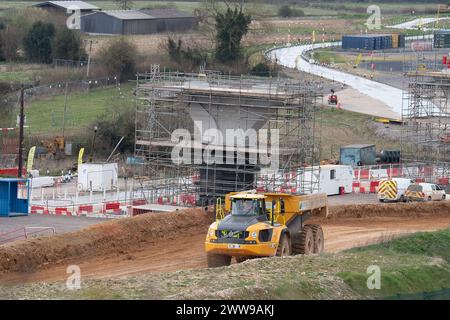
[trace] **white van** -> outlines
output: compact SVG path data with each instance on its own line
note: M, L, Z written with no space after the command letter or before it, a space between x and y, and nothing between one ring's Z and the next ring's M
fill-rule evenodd
M436 184L426 183L417 183L409 186L406 192L406 196L408 197L408 200L417 201L428 201L437 200L437 201L446 199L446 194L444 190Z
M378 189L377 197L380 202L391 201L400 201L405 202L407 201L406 192L407 188L412 184L412 180L404 178L393 178L391 179L384 179L380 181Z

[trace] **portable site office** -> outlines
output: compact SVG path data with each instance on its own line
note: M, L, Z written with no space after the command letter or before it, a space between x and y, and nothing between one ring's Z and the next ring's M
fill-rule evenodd
M0 179L0 217L24 216L28 215L29 209L30 189L30 185L29 180L25 179L13 178L7 178L5 179Z

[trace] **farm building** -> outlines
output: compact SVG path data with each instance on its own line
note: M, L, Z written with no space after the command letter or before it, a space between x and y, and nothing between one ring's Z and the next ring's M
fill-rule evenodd
M95 12L81 17L81 31L93 34L121 34L125 35L138 34L150 34L171 31L183 31L193 29L197 24L197 19L192 15L182 11L170 9L156 9L154 10L132 10L110 11Z
M81 15L88 14L97 11L102 10L96 6L83 1L47 1L35 4L34 7L40 8L49 12L62 15L69 15L72 10L80 10Z

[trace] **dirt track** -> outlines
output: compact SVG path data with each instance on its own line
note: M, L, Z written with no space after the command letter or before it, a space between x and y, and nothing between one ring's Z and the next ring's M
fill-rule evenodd
M206 267L203 243L208 223L206 219L198 220L203 215L196 212L197 223L170 235L159 241L155 239L146 242L142 245L128 246L127 250L114 250L115 244L111 245L110 253L102 249L100 253L81 258L76 255L62 261L56 261L50 265L46 264L41 265L33 272L5 272L0 275L0 283L9 284L29 282L65 280L67 278L66 269L68 265L75 264L80 266L83 277L88 278L106 278L119 277L135 273L154 272L163 272ZM420 231L428 231L450 227L450 206L434 204L425 204L427 207L419 207L422 211L407 215L399 213L404 211L399 210L392 216L383 216L373 217L369 215L358 218L352 217L336 218L338 212L344 216L351 216L352 207L348 207L344 210L342 206L334 208L331 219L313 218L323 225L325 236L325 252L333 252L386 240L402 234ZM169 231L174 225L169 225ZM0 259L3 253L0 249ZM367 205L364 211L368 212ZM378 206L374 209L372 211L378 210ZM361 206L357 212L361 212Z

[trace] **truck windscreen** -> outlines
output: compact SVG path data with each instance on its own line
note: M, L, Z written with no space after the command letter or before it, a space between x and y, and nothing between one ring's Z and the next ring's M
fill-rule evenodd
M256 199L234 199L232 202L232 209L231 211L232 215L247 216L254 216L262 214L263 212L261 205L261 201Z

